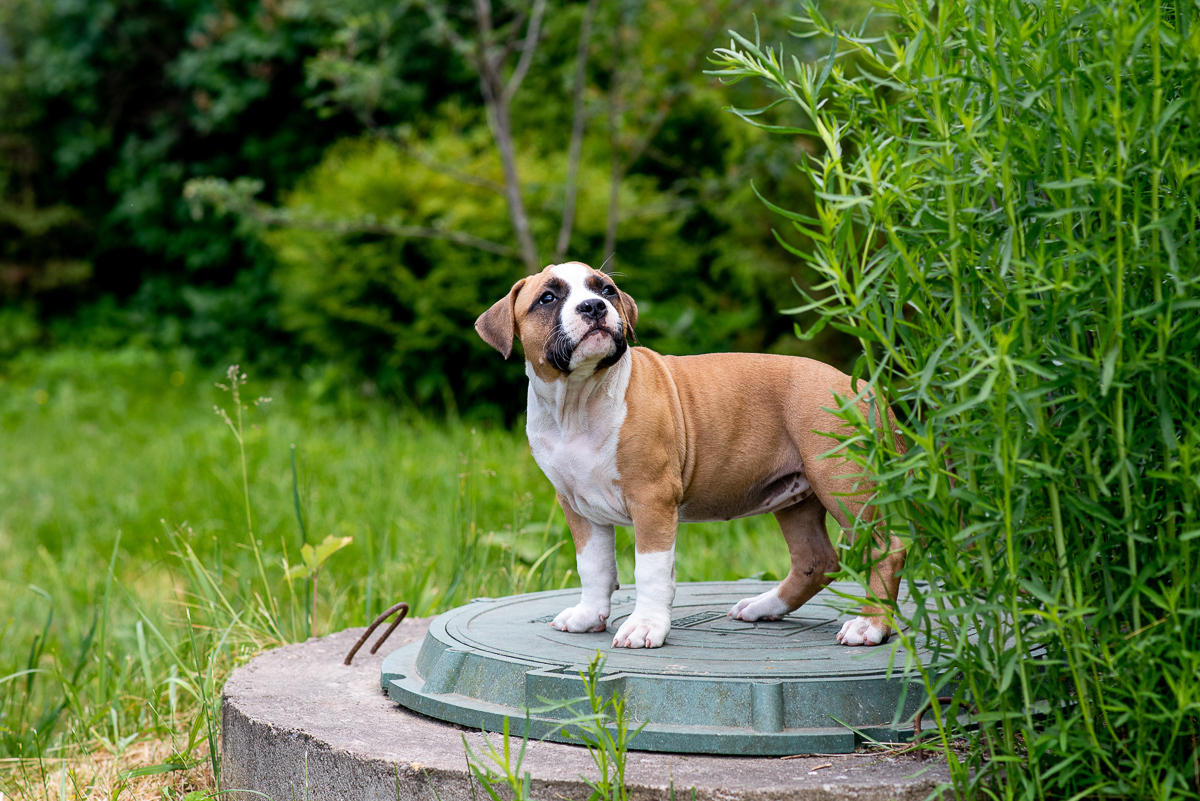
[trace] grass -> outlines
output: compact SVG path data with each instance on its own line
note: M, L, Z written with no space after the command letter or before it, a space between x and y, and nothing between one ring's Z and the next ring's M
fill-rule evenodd
M362 387L330 387L322 381L261 383L250 372L243 402L244 479L239 442L213 408L218 404L238 427L222 370L197 368L183 352L170 357L134 348L107 352L65 350L27 355L0 367L0 790L14 797L56 798L64 780L81 796L125 797L152 788L172 798L211 786L221 683L232 667L264 648L307 637L365 623L396 600L408 601L415 616L432 614L474 598L577 585L573 549L551 488L532 460L522 431L459 420L433 422L365 395ZM690 525L680 529L679 581L727 579L787 571L786 549L773 519L760 518L726 524ZM354 540L325 563L317 589L315 622L309 620L308 580L287 580L284 563L298 564L303 542L297 508L312 546L331 535ZM633 577L632 533L618 530L620 575ZM139 769L166 772L120 780L119 774ZM291 445L295 445L298 482L293 486ZM257 407L246 401L261 394L273 400ZM254 539L247 534L247 492Z

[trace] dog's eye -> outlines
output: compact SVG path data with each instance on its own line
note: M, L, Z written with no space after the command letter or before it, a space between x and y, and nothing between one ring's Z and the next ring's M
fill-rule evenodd
M601 289L601 294L606 297L615 297L617 293L614 286L610 285L606 285Z
M539 303L544 304L550 304L556 301L558 299L554 293L547 291L541 295L539 299Z

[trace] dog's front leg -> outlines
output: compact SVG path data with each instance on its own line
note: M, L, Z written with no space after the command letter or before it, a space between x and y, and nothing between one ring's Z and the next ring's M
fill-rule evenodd
M632 509L636 545L635 568L636 600L634 611L618 630L613 642L614 647L653 648L662 646L671 628L671 609L675 592L674 548L677 529L677 509L675 505L653 504L639 512L637 508Z
M550 625L557 629L570 632L596 632L605 630L610 611L611 595L618 587L615 553L615 531L613 526L595 524L578 515L560 494L559 501L571 531L577 555L577 568L582 587L581 600L578 604L561 612Z

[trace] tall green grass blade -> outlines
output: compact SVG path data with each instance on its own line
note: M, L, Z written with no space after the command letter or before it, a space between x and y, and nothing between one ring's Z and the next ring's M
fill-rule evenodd
M100 609L100 626L98 650L99 666L99 673L97 686L98 692L98 703L102 706L107 705L109 695L108 672L109 662L107 654L107 641L109 625L109 603L121 538L121 531L118 531L114 543L105 580L105 588Z

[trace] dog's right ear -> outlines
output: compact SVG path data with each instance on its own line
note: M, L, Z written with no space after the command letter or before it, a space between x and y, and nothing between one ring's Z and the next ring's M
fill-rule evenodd
M475 328L483 340L500 352L506 360L511 354L513 347L513 340L516 333L515 314L515 305L517 296L523 287L527 279L523 278L514 284L509 293L494 304L475 321Z

